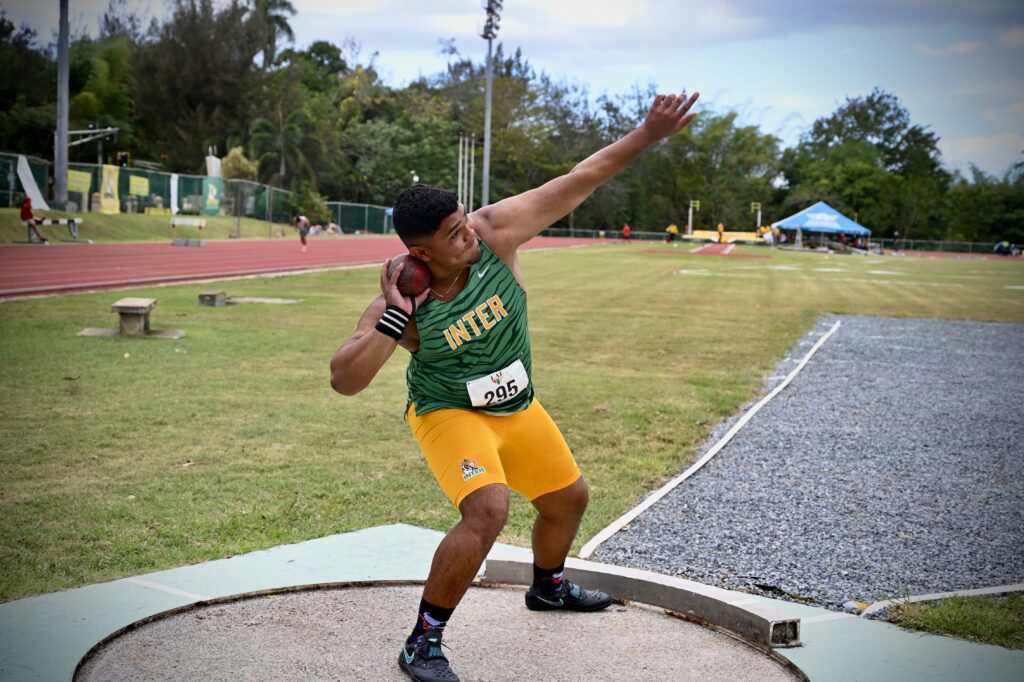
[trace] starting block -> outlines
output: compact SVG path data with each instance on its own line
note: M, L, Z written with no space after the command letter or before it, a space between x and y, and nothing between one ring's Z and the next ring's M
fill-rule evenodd
M156 299L140 298L122 298L112 305L112 311L118 313L120 317L119 334L127 336L144 336L150 331L150 313L157 303Z
M170 222L172 241L172 245L181 246L192 246L201 247L206 246L207 242L203 238L203 230L205 226L205 220L196 218L172 218ZM179 226L184 227L194 227L198 228L199 239L177 238L177 229Z
M224 291L206 291L199 294L199 304L204 306L217 307L222 307L228 304L228 300Z
M116 336L147 337L169 339L180 339L186 335L185 331L176 329L154 330L150 329L150 314L158 300L151 298L122 298L111 305L111 311L119 313L119 328L115 329L107 328L86 328L79 332L79 336L107 337Z

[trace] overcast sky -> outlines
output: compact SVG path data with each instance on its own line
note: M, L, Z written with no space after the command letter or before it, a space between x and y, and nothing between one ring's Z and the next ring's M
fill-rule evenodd
M739 110L744 120L778 136L789 146L817 118L832 113L846 98L867 95L876 85L898 96L916 124L926 125L941 138L939 145L946 165L966 171L969 161L999 177L1024 153L1024 3L1019 0L773 0L505 0L498 38L510 51L519 46L532 64L552 76L588 86L592 95L625 93L635 84L655 83L663 91L700 90L705 107ZM483 59L487 43L478 36L483 24L482 0L291 0L299 13L291 19L298 48L323 39L340 45L348 36L360 40L365 57L377 51L377 68L391 85L399 86L420 75L441 71L446 60L439 52L439 39L452 38L462 55ZM1 6L12 21L35 28L45 43L56 34L58 0L3 0ZM96 33L97 20L108 0L69 0L73 30ZM124 0L148 17L165 16L164 3L154 0Z

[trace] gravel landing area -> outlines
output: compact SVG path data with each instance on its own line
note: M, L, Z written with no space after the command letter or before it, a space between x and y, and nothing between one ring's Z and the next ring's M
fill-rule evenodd
M793 348L766 383L765 394L779 384L837 319L842 323L790 385L759 411L710 462L596 550L594 560L656 571L714 585L835 608L851 598L865 601L1024 582L1024 324L1015 324L827 315ZM712 447L737 418L718 427L702 451Z

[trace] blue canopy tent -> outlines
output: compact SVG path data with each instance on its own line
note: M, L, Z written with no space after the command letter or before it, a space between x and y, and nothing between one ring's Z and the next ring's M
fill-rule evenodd
M797 230L799 244L801 232L813 232L829 234L843 234L870 237L871 231L841 213L824 202L819 202L795 214L771 225L782 229Z

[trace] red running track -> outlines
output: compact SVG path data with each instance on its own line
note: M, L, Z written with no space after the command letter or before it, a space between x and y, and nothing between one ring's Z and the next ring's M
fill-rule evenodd
M300 271L378 263L406 250L397 237L333 239L311 240L307 252L302 254L298 240L209 241L206 247L172 246L168 243L93 244L73 244L0 246L0 298L52 294L88 290L119 288L206 279ZM595 239L537 237L524 245L524 249L553 248L598 243Z

